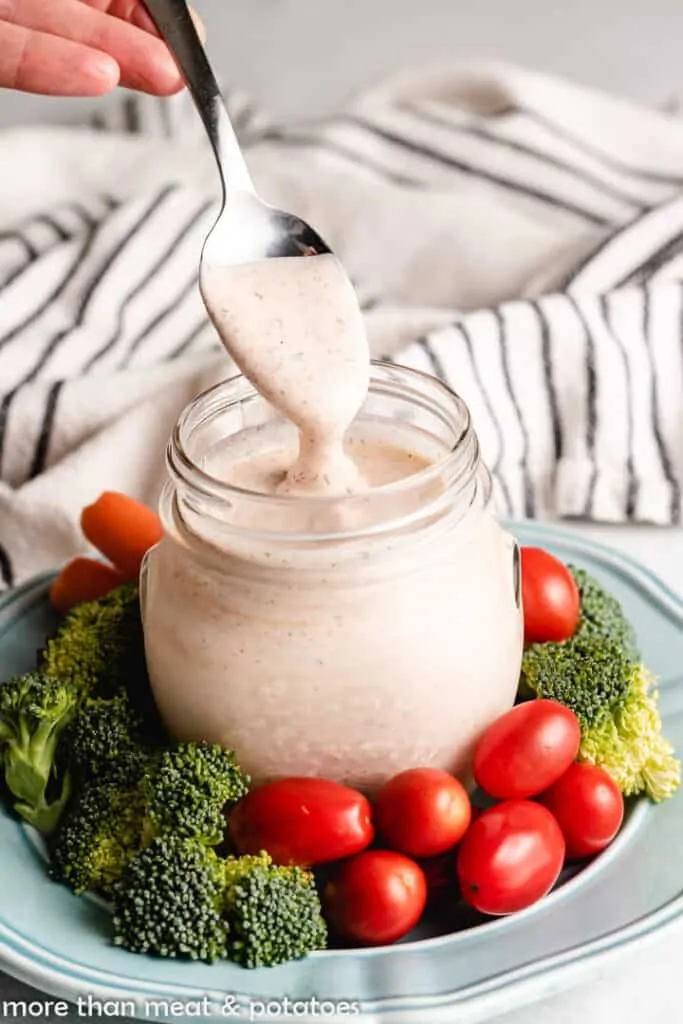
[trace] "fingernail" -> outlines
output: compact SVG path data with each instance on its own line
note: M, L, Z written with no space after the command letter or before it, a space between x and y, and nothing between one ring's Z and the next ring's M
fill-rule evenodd
M118 63L111 57L103 53L96 52L92 52L89 57L87 69L91 77L101 83L102 91L111 91L118 85L120 78L120 69Z

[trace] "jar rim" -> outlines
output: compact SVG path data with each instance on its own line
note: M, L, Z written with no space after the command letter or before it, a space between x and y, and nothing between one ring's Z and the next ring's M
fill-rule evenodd
M187 443L192 432L204 421L199 414L214 402L230 386L237 392L227 404L227 408L259 396L257 389L240 373L206 389L185 406L176 423L166 449L167 468L174 478L211 501L224 502L234 498L275 506L289 507L306 502L318 508L354 500L355 495L325 495L269 494L240 487L214 476L196 463L187 452ZM412 488L425 485L446 474L456 486L460 477L465 487L479 464L479 443L473 428L470 411L464 400L442 380L421 370L384 360L371 360L370 392L376 393L378 387L389 385L427 385L433 390L436 403L440 399L450 410L451 425L456 414L460 420L459 431L443 456L407 477L373 488L373 494L381 496L403 493Z

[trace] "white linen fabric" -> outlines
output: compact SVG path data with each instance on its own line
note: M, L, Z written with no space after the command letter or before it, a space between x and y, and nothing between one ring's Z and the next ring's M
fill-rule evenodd
M683 122L678 118L523 69L495 63L401 76L366 92L322 122L280 126L257 114L240 94L228 99L258 189L266 199L311 221L342 258L359 292L374 355L436 373L467 400L504 516L680 524L683 480ZM196 284L200 248L217 210L218 184L210 152L187 95L162 101L130 95L85 128L21 128L3 132L0 144L0 589L87 550L78 525L80 509L105 489L119 489L154 504L163 476L164 447L178 413L199 391L234 372L208 321Z

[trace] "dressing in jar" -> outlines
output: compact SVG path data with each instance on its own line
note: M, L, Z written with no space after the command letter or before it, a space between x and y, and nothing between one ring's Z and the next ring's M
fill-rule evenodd
M367 486L350 494L288 494L276 486L297 455L297 430L240 375L197 398L180 417L168 448L169 477L159 505L166 536L146 557L140 582L147 662L154 695L167 729L178 740L203 739L230 747L256 784L285 775L318 775L371 792L400 769L433 765L467 779L473 746L485 728L515 702L523 643L518 551L515 541L495 520L488 474L480 459L477 438L464 402L438 380L401 366L373 363L367 396L346 437L344 449Z

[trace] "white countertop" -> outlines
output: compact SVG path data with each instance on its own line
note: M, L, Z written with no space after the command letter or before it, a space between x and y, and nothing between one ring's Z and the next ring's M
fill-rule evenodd
M524 1007L490 1021L486 1024L660 1024L678 1024L683 1021L683 987L679 979L683 955L683 927L667 932L636 952L616 956L595 980L556 995L550 1000ZM683 595L683 529L667 529L574 525L569 528L582 536L614 547L645 564L673 589ZM0 1001L41 999L38 995L0 973ZM43 1023L52 1024L65 1020L70 1024L83 1019L74 1012L71 1017L42 1017ZM663 856L677 855L683 861L683 851L662 851ZM3 1021L9 1024L10 1018L4 1016Z

